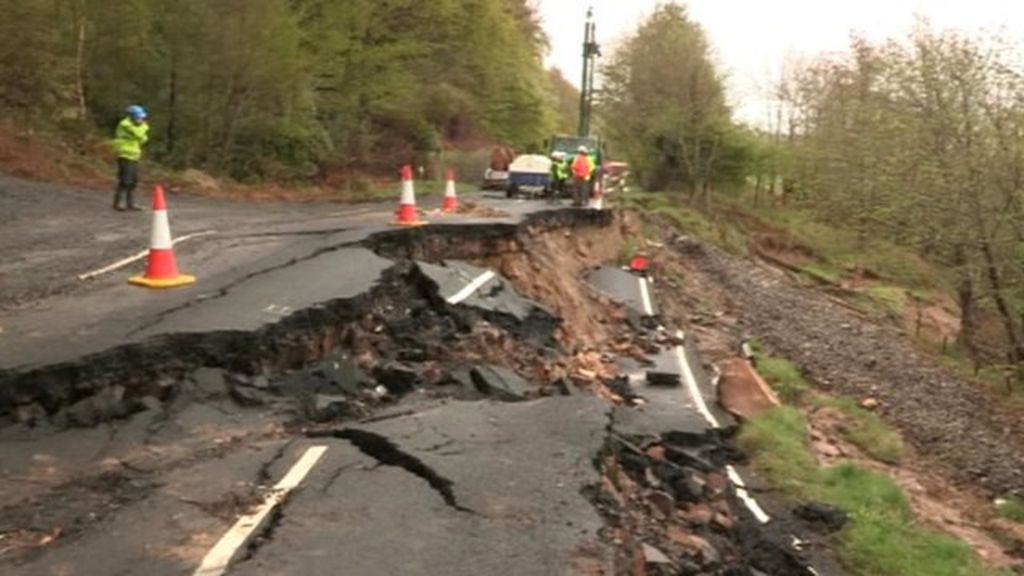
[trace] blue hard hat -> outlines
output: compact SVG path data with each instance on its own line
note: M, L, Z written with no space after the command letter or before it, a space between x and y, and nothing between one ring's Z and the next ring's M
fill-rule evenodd
M136 120L146 119L147 115L147 111L142 107L137 105L132 105L127 108L127 112L130 117Z

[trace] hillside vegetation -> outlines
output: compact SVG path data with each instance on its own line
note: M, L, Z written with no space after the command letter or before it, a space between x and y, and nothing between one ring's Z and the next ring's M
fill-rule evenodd
M291 179L358 170L378 170L459 144L497 142L523 147L541 143L553 130L570 127L573 99L559 73L545 70L541 62L547 41L528 0L231 0L107 0L0 0L0 113L30 127L61 128L61 137L108 134L128 104L139 103L151 110L152 156L172 167L194 167L246 181Z

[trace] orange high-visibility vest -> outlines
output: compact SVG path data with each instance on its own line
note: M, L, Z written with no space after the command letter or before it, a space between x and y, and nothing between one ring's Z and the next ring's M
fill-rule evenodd
M582 181L589 180L594 167L589 156L581 153L577 155L572 164L572 172L575 178Z

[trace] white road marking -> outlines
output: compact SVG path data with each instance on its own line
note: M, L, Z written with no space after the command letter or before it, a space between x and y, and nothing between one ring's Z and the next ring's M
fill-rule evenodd
M695 377L686 358L685 351L682 346L676 346L675 350L680 368L688 391L701 414L710 425L715 428L720 428L721 426L717 419L709 410L700 391ZM732 465L726 467L727 476L735 488L737 496L760 523L765 524L771 520L754 498L749 495L744 481ZM684 339L683 331L677 331L675 336L680 340Z
M642 277L639 280L640 293L642 301L643 309L646 316L653 316L654 314L652 302L650 296L647 279Z
M729 465L726 469L729 477L736 489L737 497L741 500L760 523L765 524L771 520L770 516L766 514L755 499L749 495L749 493L743 480L733 466Z
M700 413L711 426L715 428L721 428L720 424L708 408L699 389L696 379L687 360L683 346L676 346L675 351L685 384ZM677 331L675 336L679 339L683 339L684 335L681 331Z
M283 501L292 490L298 486L327 450L327 446L314 446L309 448L289 471L266 496L264 502L253 512L238 519L235 524L207 554L193 576L222 576L227 570L231 561L239 549L246 545L253 534L262 524L273 509Z
M280 316L286 316L292 313L292 308L289 306L272 304L263 309L264 312Z
M494 272L488 270L476 278L462 289L461 291L447 299L448 304L456 305L468 298L480 288L496 276Z
M150 250L148 249L141 251L134 255L120 260L102 268L81 274L76 277L80 280L87 280L107 273L118 269L146 257ZM205 231L187 235L174 239L171 243L172 246L185 241L196 238L211 235L217 233L214 231Z

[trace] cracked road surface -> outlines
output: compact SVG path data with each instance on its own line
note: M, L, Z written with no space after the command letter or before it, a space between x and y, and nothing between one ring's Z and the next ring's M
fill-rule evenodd
M148 494L137 501L113 505L102 530L94 530L19 565L4 568L4 574L23 576L116 574L156 576L190 574L235 519L231 512L256 500L260 484L272 484L282 477L312 444L328 448L300 485L280 505L267 526L239 554L230 574L375 575L385 574L434 575L520 574L559 575L568 573L575 554L598 547L602 522L582 490L600 481L592 463L604 441L610 408L596 398L579 396L513 404L454 402L427 408L409 416L339 429L338 437L253 442L204 463L149 479Z
M229 557L231 574L338 574L567 574L578 554L600 555L602 520L584 491L601 481L593 463L604 443L611 407L591 396L579 396L509 404L490 401L433 401L412 393L414 408L387 418L345 422L307 438L282 428L294 415L280 404L240 407L230 385L201 367L165 404L151 397L128 419L109 413L91 428L60 429L62 425L0 427L0 555L4 575L192 575L233 525L271 501L266 517ZM12 227L41 228L32 243L16 242L11 227L4 234L20 257L0 264L4 279L44 267L51 289L33 291L39 282L12 283L0 303L0 399L9 407L39 394L39 402L54 402L84 373L104 390L118 389L119 371L135 365L144 381L161 379L157 361L175 365L173 341L230 338L287 322L302 324L304 312L332 305L331 314L369 293L389 275L397 263L365 245L375 235L390 233L391 206L346 207L255 206L189 198L171 199L173 227L178 235L215 227L218 232L178 246L179 266L200 278L195 286L167 292L142 291L123 282L132 269L119 270L83 284L65 280L133 253L105 222L94 237L79 227L119 215L60 214L36 224L18 213ZM443 300L526 322L538 309L501 278L464 262L416 263ZM492 199L506 217L483 219L460 216L436 218L432 229L473 225L484 232L519 223L535 212L551 210L543 204ZM27 191L92 209L90 194L0 179L17 202ZM275 495L272 488L314 444L326 449L292 491ZM82 257L80 245L104 245L101 257ZM144 246L149 222L133 222ZM64 223L75 229L65 238L56 231ZM141 345L155 353L143 361ZM408 274L389 280L410 282ZM4 385L15 378L17 390Z
M595 398L577 397L510 405L483 403L453 403L414 415L362 427L356 436L326 444L331 448L303 491L291 498L271 536L237 567L238 573L333 575L341 569L347 574L471 575L486 574L566 575L575 553L597 544L602 522L581 490L600 481L591 461L603 444L608 406ZM393 445L384 449L381 438Z
M395 230L390 224L394 206L388 203L357 206L322 204L249 204L178 196L169 199L173 232L178 235L209 229L217 232L176 246L179 268L200 278L198 284L172 291L154 292L127 285L126 278L144 267L144 260L91 281L77 281L77 275L130 255L147 246L150 227L149 213L111 213L98 192L64 189L0 178L0 208L4 208L0 239L5 256L0 265L0 371L49 365L73 360L128 342L140 342L151 336L170 333L251 330L274 323L293 312L330 300L364 292L378 282L381 272L392 263L358 246L372 235ZM484 219L462 216L435 217L433 227L470 223L515 224L527 215L548 208L540 204L489 198L508 217ZM432 199L421 203L426 210L438 201ZM64 203L69 208L53 210ZM33 194L38 202L28 203Z
M71 287L61 283L38 298L5 295L0 342L0 570L13 576L290 574L607 575L622 573L657 534L629 534L617 523L628 502L616 500L608 471L623 490L640 482L659 488L661 521L674 521L675 499L723 498L717 512L732 523L725 488L709 489L716 446L666 449L659 458L646 453L670 433L699 444L718 423L703 406L715 393L692 348L658 327L656 348L673 354L654 357L647 370L646 403L633 411L614 406L553 374L568 369L566 349L553 338L560 320L546 307L525 298L500 272L478 266L487 255L528 252L523 239L538 229L601 236L614 221L613 214L500 199L481 200L504 215L499 218L438 217L439 224L408 230L389 227L390 209L289 207L279 216L267 208L181 198L185 213L211 210L222 218L218 233L190 242L179 251L181 266L201 279L196 285L166 293L126 286L120 273ZM590 280L630 310L639 332L658 318L648 282L609 268ZM58 246L90 240L72 235L21 247L30 257L0 267L4 275L39 257L51 268L63 262ZM655 390L652 370L687 387ZM719 566L721 558L705 551L699 554L706 566ZM584 280L563 270L562 287ZM217 210L240 210L234 220ZM611 454L630 445L630 456ZM655 477L648 464L668 475Z

